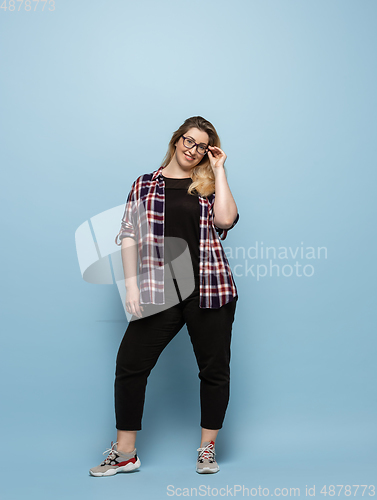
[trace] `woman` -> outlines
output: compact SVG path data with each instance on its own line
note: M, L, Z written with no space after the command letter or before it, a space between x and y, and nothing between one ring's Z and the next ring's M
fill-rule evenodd
M239 219L236 205L227 182L224 166L226 155L220 148L220 140L213 124L198 116L187 119L173 135L166 156L160 168L152 173L140 176L133 184L127 200L121 228L115 240L121 239L122 257L126 289L126 309L132 316L118 351L115 382L115 403L117 442L104 452L108 457L98 466L89 470L93 476L106 476L137 469L141 464L136 452L135 444L137 431L141 429L141 424L147 378L164 348L186 323L199 368L201 413L201 439L196 466L197 473L215 473L220 469L215 459L215 443L218 432L222 427L229 398L231 332L238 298L237 290L227 258L220 242Z

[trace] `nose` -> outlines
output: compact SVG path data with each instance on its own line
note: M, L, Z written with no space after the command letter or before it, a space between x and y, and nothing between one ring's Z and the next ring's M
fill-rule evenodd
M196 147L195 145L191 148L186 148L186 152L193 157L197 156L196 155Z

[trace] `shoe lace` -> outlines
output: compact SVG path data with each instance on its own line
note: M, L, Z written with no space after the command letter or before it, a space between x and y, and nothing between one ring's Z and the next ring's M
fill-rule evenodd
M210 443L204 447L198 448L197 451L199 452L198 459L199 460L203 459L214 460L216 454L214 450L214 445L211 443Z
M105 464L109 464L111 460L114 460L118 455L116 451L115 449L114 451L114 447L117 443L116 441L114 444L112 440L111 445L111 447L103 452L103 454L110 453L104 461Z

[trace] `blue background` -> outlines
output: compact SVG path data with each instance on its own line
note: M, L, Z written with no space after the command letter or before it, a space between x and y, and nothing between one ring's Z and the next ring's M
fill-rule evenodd
M250 488L292 488L316 485L316 497L324 484L376 484L376 223L376 81L377 3L373 0L138 1L88 1L56 0L54 12L42 11L42 3L33 11L0 9L2 217L1 458L1 489L5 499L42 499L167 498L167 486L219 488L238 484ZM143 465L138 472L107 478L90 478L87 470L103 461L102 452L116 439L113 400L115 357L127 323L116 286L91 285L81 278L73 235L80 224L97 214L123 203L135 177L159 168L173 131L189 116L202 115L217 127L227 159L228 180L241 217L222 245L227 248L262 246L327 248L327 258L275 260L275 264L312 264L314 276L267 276L258 280L250 274L235 277L240 297L233 331L231 398L227 416L216 443L220 472L210 477L195 474L196 448L200 445L199 384L196 364L185 326L162 355L149 380L142 430L136 444ZM240 256L229 260L232 267L246 262ZM261 257L246 265L267 263Z

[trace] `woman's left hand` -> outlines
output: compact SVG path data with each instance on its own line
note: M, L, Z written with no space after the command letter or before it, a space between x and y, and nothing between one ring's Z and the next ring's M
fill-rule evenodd
M224 165L225 161L227 157L225 153L219 147L213 146L208 146L209 150L208 152L208 156L210 160L210 164L215 174L216 174L216 169L220 169L225 166Z

